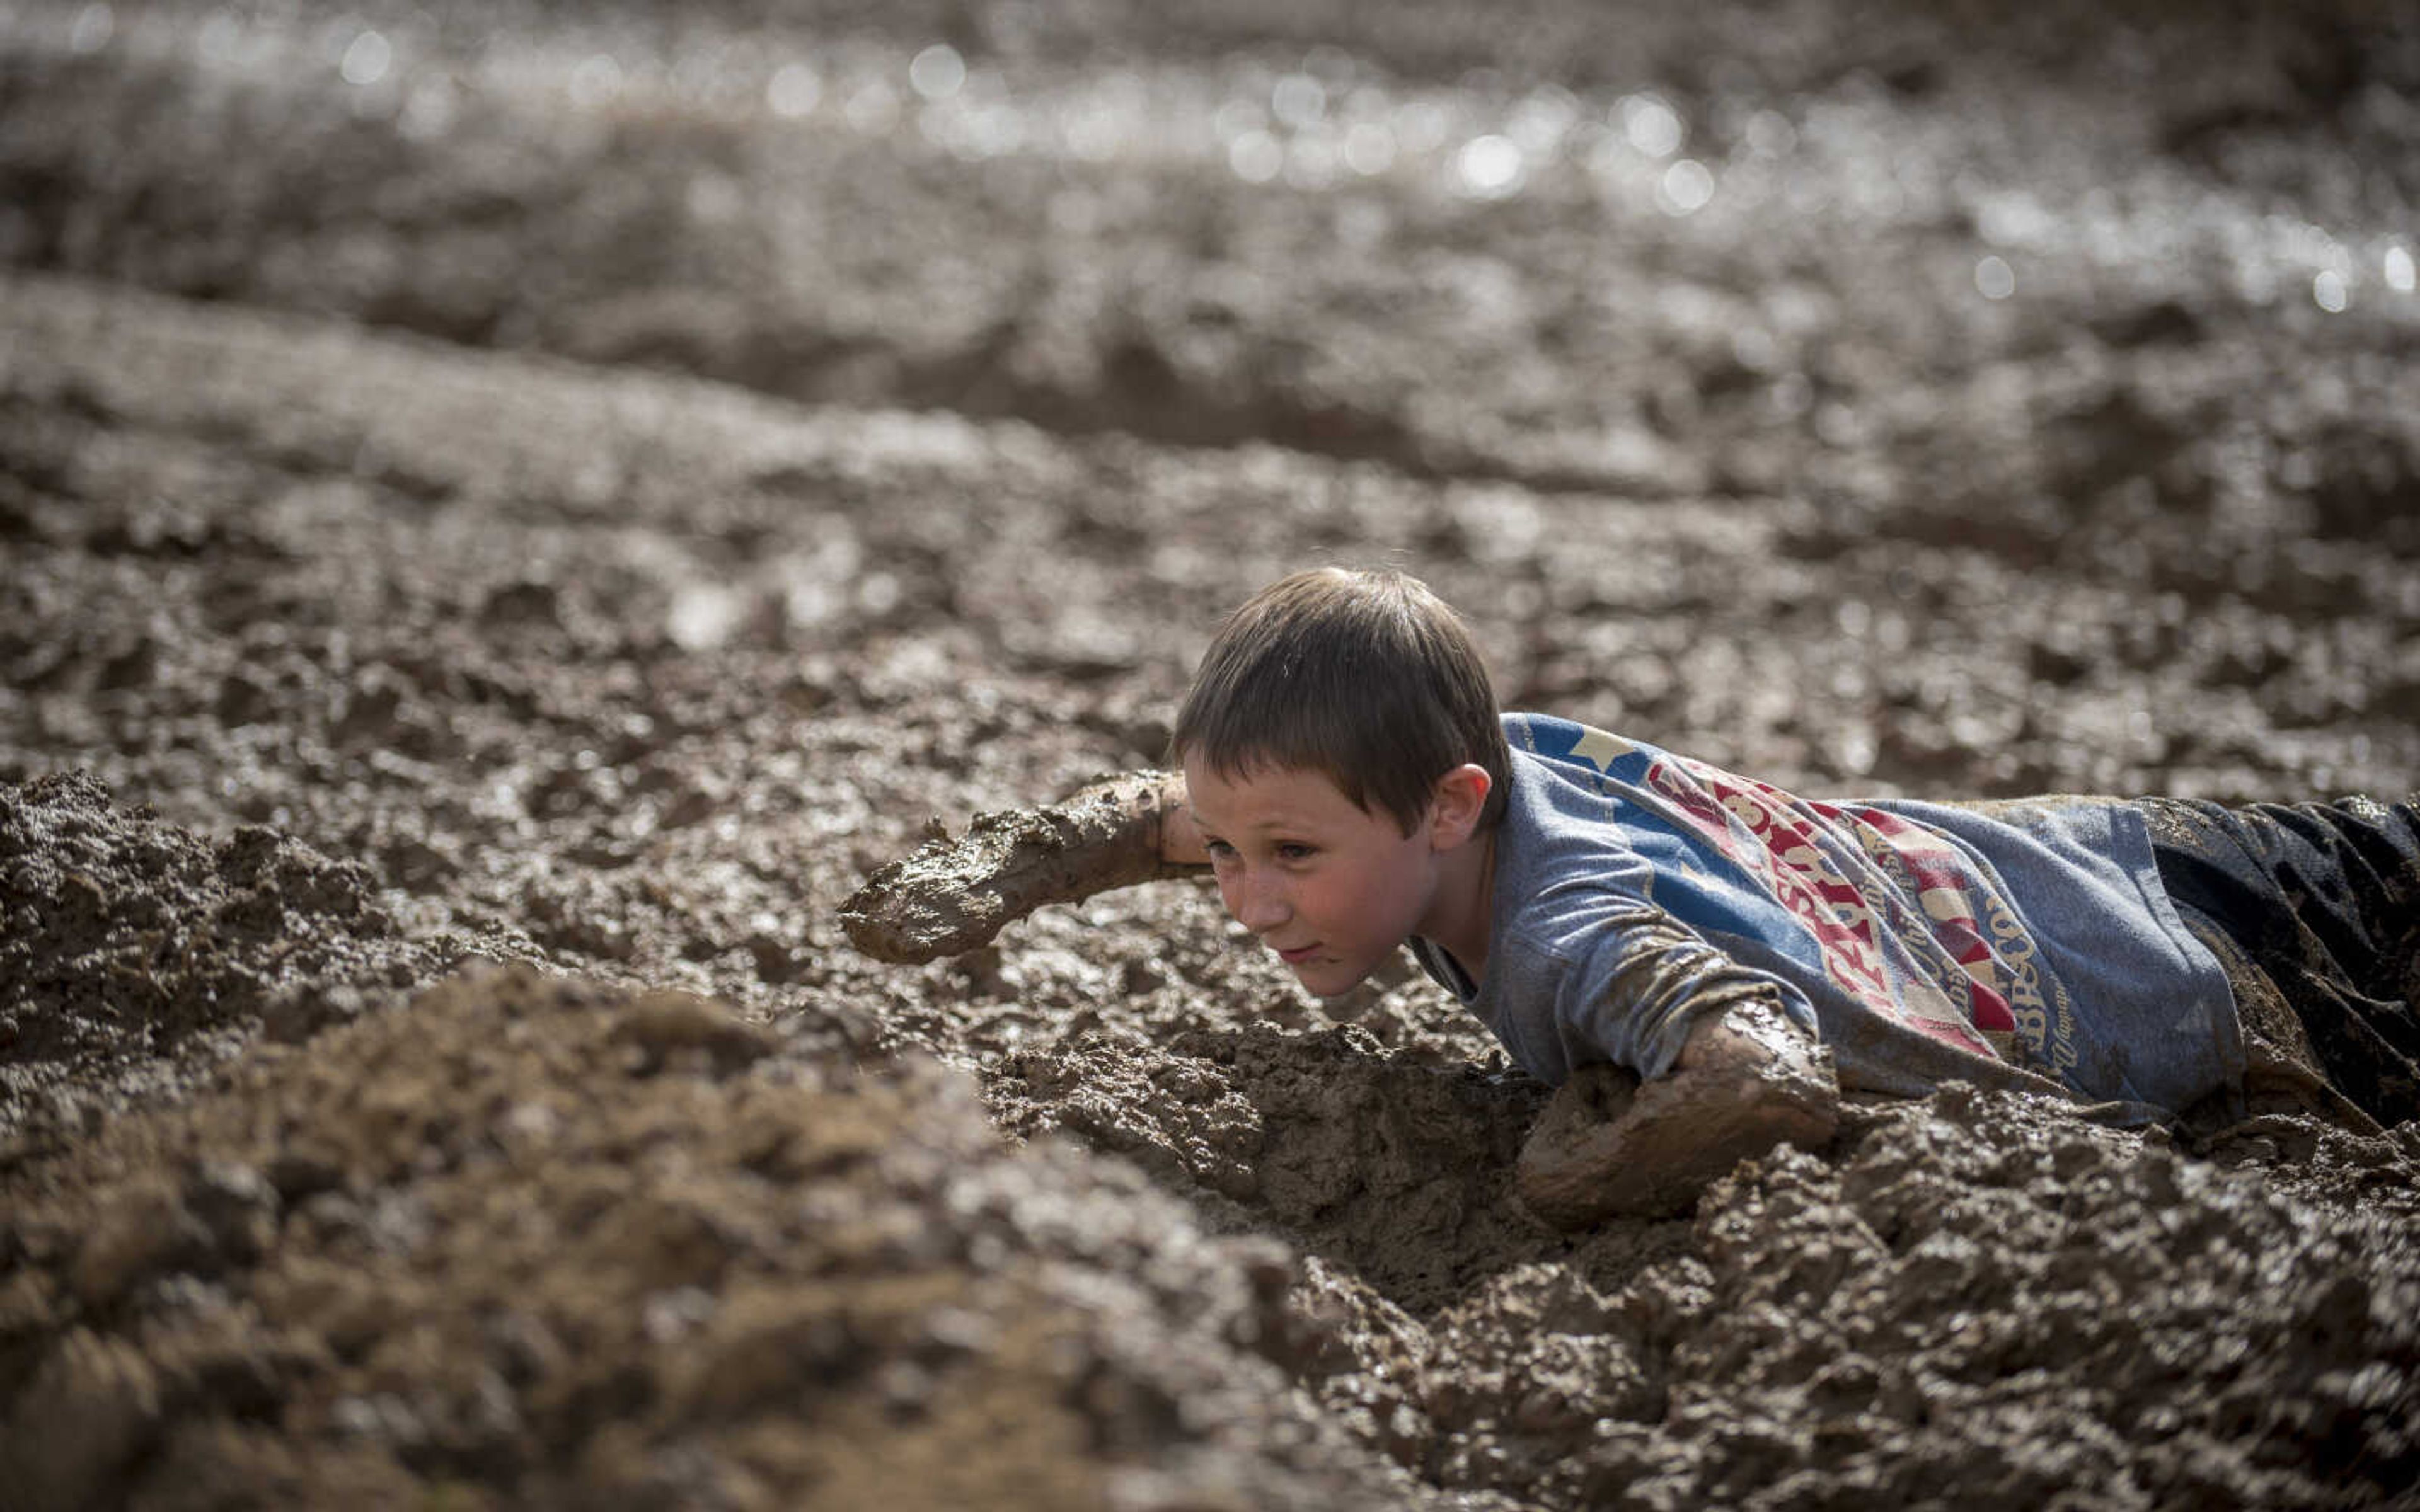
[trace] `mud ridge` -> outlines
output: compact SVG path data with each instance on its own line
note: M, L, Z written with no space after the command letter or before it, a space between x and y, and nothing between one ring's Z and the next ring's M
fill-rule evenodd
M445 963L443 944L407 940L375 902L372 874L358 863L334 861L264 825L242 826L214 843L141 810L119 809L92 779L73 772L0 787L0 1137L13 1159L65 1144L111 1111L173 1093L257 1034L295 1042L425 979Z
M180 1112L127 1119L37 1184L10 1177L0 1346L0 1473L30 1511L95 1504L320 1505L334 1488L379 1502L439 1499L467 1506L639 1504L1161 1504L1181 1487L1189 1504L1424 1504L1409 1483L1378 1495L1342 1436L1295 1406L1274 1364L1290 1257L1265 1241L1208 1239L1130 1170L1063 1146L1010 1151L989 1132L968 1081L929 1066L867 1081L844 1068L772 1058L773 1043L709 999L550 980L525 969L465 977L289 1052L256 1056L232 1083Z

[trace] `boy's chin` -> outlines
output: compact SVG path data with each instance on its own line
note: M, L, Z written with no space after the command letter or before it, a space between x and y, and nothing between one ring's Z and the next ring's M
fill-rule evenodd
M1306 991L1325 1001L1344 998L1353 993L1369 976L1369 968L1355 969L1348 964L1322 962L1298 966L1289 964L1288 969Z

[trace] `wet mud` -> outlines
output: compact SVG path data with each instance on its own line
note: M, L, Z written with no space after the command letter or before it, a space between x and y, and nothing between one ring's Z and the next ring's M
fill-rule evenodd
M1710 1182L1785 1144L1807 1149L1824 1149L1837 1133L1840 1088L1828 1054L1770 1003L1733 1008L1697 1029L1670 1072L1644 1082L1627 1068L1602 1064L1579 1068L1559 1091L1525 1143L1517 1166L1517 1191L1530 1211L1567 1231L1589 1228L1611 1217L1666 1217L1691 1211Z
M987 1124L972 1079L934 1066L904 1067L878 1080L778 1057L779 1041L711 1000L668 990L613 993L520 968L458 978L290 1053L256 1053L222 1087L178 1112L121 1119L52 1174L56 1190L12 1208L8 1310L0 1362L13 1506L296 1504L618 1505L1397 1505L1386 1475L1334 1426L1296 1408L1278 1365L1289 1256L1264 1239L1212 1237L1138 1173L1063 1144L1010 1149Z
M1467 611L1509 702L1627 730L1803 791L1993 800L2055 790L2289 799L2409 792L2420 768L2419 34L2392 8L1494 7L731 7L79 5L0 8L0 1501L13 1508L394 1505L1243 1507L2410 1506L2420 1459L2420 1137L2339 1128L2281 1083L2235 1128L2125 1132L2009 1091L1845 1101L1830 1136L1743 1162L1680 1213L1558 1231L1520 1196L1520 1154L1553 1101L1404 960L1337 1002L1308 999L1192 880L1151 880L1031 914L845 920L843 903L935 831L1035 858L1088 835L982 822L1163 757L1173 703L1217 617L1263 581L1319 559L1400 562Z
M916 964L967 953L985 945L1008 923L1049 903L1078 902L1106 890L1183 875L1187 869L1163 863L1158 856L1158 816L1165 774L1146 771L1107 779L1055 804L977 814L961 836L939 828L913 852L876 872L841 905L840 921L852 946L871 957L896 964Z
M266 825L241 825L218 841L162 822L149 810L120 808L92 778L70 772L0 788L0 867L5 867L7 933L0 941L0 1072L8 1092L0 1103L0 1136L15 1158L62 1145L117 1111L238 1052L253 1033L293 1043L430 976L470 942L407 939L375 902L376 879L360 862L334 862ZM509 943L486 941L488 955L510 954Z

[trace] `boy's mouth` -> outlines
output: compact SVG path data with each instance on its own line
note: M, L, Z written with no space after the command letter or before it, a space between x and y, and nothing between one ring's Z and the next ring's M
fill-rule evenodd
M1310 960L1319 948L1315 942L1310 945L1293 949L1273 948L1284 962L1290 965L1302 964Z

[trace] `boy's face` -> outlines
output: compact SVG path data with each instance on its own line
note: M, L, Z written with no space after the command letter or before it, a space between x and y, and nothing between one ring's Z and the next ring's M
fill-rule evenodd
M1306 988L1322 996L1341 995L1386 961L1436 906L1440 865L1431 825L1421 825L1407 838L1393 816L1355 805L1324 773L1264 765L1235 780L1223 778L1203 764L1186 763L1188 800L1228 911L1277 952Z

